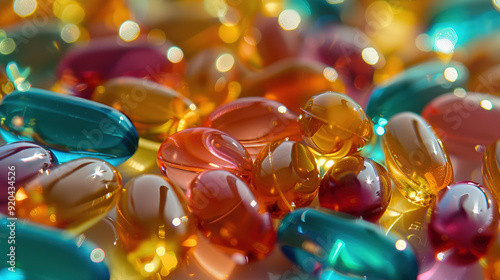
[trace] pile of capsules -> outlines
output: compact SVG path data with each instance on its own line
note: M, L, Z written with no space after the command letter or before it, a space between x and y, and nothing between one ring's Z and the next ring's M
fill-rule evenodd
M0 3L0 191L0 279L172 279L265 280L346 279L391 280L500 279L499 207L500 195L500 53L500 0L433 1L383 0L128 0L14 0Z

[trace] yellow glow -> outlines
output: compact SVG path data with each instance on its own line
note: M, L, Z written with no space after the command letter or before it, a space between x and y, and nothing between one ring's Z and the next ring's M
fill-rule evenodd
M176 46L173 46L169 48L167 52L167 59L173 63L178 63L182 60L184 56L183 52L180 48Z
M485 109L486 110L491 110L493 107L493 103L492 105L491 101L484 99L486 100L482 100L480 103L481 107Z
M166 40L166 36L164 32L162 30L158 29L153 29L148 33L147 38L148 42L154 45L162 45Z
M228 5L226 4L225 0L204 0L204 5L205 9L211 16L216 17L223 17L226 13L228 9Z
M455 82L456 81L458 77L458 73L455 67L449 67L445 69L444 74L445 79L451 82Z
M230 70L233 66L235 62L235 61L234 57L230 54L223 54L219 56L216 61L216 69L220 72L226 72Z
M178 260L174 252L170 251L169 251L164 254L164 255L160 257L161 262L163 265L167 270L171 270L175 268L177 266L178 262Z
M407 246L407 242L405 240L399 239L401 240L398 240L395 244L396 249L400 251L401 251L405 250Z
M334 68L330 67L326 67L323 71L323 75L328 81L333 82L337 80L338 78L338 74L336 70Z
M228 43L232 43L236 42L239 38L240 34L240 29L236 26L221 25L218 30L219 37L220 37L223 42Z
M193 103L189 105L189 109L192 110L196 110L197 108L197 106Z
M375 1L369 5L366 9L365 14L366 22L378 29L386 28L390 26L394 19L394 14L390 4L385 1Z
M186 240L181 244L181 245L185 247L195 247L197 245L197 241L196 238L190 238Z
M278 108L278 112L283 114L287 112L287 108L284 106L279 106Z
M10 54L15 50L16 46L15 41L11 38L4 38L4 39L0 41L0 53L4 55L6 55Z
M266 16L271 17L275 17L279 15L280 11L282 11L283 7L281 6L283 6L281 2L277 0L262 0L262 13Z
M328 160L325 164L325 169L329 169L334 163L334 161L332 160Z
M140 29L138 24L132 21L128 20L124 22L120 25L119 31L119 35L121 39L128 42L134 40L138 37L140 33Z
M225 14L223 16L219 16L219 19L222 24L228 26L232 26L236 25L239 21L240 19L240 15L237 9L231 7L227 9Z
M14 12L18 15L22 17L26 17L34 13L37 7L37 1L35 0L15 0L13 6Z
M66 24L61 30L61 37L64 41L68 43L72 43L76 41L80 36L80 31L79 27L74 24Z
M83 8L78 2L72 0L71 4L65 6L64 10L63 10L60 19L64 22L76 24L80 23L84 19L85 15L85 12Z
M51 214L49 217L50 221L55 223L56 221L56 215L55 214Z
M179 226L181 223L181 219L177 218L175 218L172 220L172 224L175 226Z
M292 9L286 9L281 12L278 18L279 23L281 27L285 30L293 30L297 29L301 21L301 18L298 12Z
M162 256L164 255L166 251L164 247L162 246L161 246L157 248L156 251L156 252L158 256Z
M153 263L149 263L144 266L144 270L147 272L153 272L155 269L155 265Z
M90 258L94 263L98 263L103 261L105 257L105 253L103 249L99 248L96 248L91 251Z
M442 261L444 259L445 255L445 254L441 252L436 255L436 259L439 261Z
M209 163L209 165L215 168L219 168L221 167L216 164L214 163Z
M363 59L367 64L372 65L376 65L379 60L379 56L377 52L374 48L369 47L364 49L363 50L361 54Z

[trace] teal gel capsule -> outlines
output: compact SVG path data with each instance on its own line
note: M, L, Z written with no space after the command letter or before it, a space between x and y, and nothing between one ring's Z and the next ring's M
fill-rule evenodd
M375 125L375 131L377 131L378 125L383 127L392 116L401 112L408 111L416 113L420 113L425 106L433 99L445 93L452 92L459 87L464 87L468 80L469 76L469 72L463 64L456 62L445 63L438 61L430 61L415 66L390 79L375 87L369 100L365 112L372 119Z
M110 280L110 275L109 270L102 260L102 255L99 250L95 250L93 245L85 243L78 246L71 237L62 231L44 227L40 227L11 218L0 219L0 249L2 253L0 256L0 279L17 280L71 279L74 280L85 280L89 279L100 280Z
M0 134L8 143L20 141L34 141L44 145L52 150L60 162L66 162L77 158L88 157L95 157L105 160L113 165L118 165L133 155L138 146L138 135L136 129L127 117L115 109L99 103L71 96L59 94L44 90L33 88L25 92L14 92L6 96L0 105Z
M309 208L301 208L284 217L278 230L278 240L282 250L286 256L307 272L313 274L321 280L348 279L385 280L403 280L416 279L418 272L418 265L412 249L404 239L398 239L390 233L386 236L376 225L370 223L339 212L325 212Z

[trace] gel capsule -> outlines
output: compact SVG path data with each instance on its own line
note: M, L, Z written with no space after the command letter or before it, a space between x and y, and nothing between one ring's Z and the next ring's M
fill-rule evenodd
M60 162L65 162L76 158L87 157L97 157L105 160L116 166L128 158L137 150L138 138L136 129L126 116L112 108L95 102L39 89L31 89L25 92L14 92L5 97L0 106L0 134L8 143L25 140L38 142L51 149L56 155Z
M70 235L64 232L59 230L44 227L40 227L29 223L24 223L20 221L13 221L8 219L0 219L0 236L4 239L0 243L0 249L4 252L0 256L0 277L3 279L31 279L35 280L48 279L81 279L110 280L110 273L104 262L99 262L93 261L94 252L88 244L77 245ZM7 236L12 236L15 232L15 239L8 239L16 241L9 244L7 241ZM8 269L13 266L13 272Z
M112 79L97 88L90 99L95 101L112 107L120 111L130 118L138 132L139 136L157 142L161 142L170 135L185 128L197 126L199 118L199 113L195 104L176 91L172 89L148 80L129 77Z
M79 233L96 223L108 213L117 204L117 195L122 186L121 176L112 165L106 162L95 158L81 158L58 166L30 181L16 193L16 213L18 217L46 225L65 229L73 233Z
M347 156L335 162L322 178L318 195L320 206L326 208L350 214L372 222L377 221L382 215L388 207L391 196L391 180L385 168L372 160L358 156Z
M252 165L252 159L246 150L239 142L229 135L216 129L200 127L183 130L172 135L163 142L158 151L157 160L158 165L162 173L183 189L187 190L193 179L200 173L206 170L217 169L225 169L233 172L248 181L251 175Z
M258 198L267 208L273 218L281 218L287 213L297 208L305 207L311 204L317 193L320 181L320 178L315 159L313 155L306 146L294 141L282 140L278 140L272 142L262 149L255 160L252 179L252 186Z
M358 152L371 138L373 134L373 125L371 121L365 114L359 105L347 96L339 93L331 92L326 92L313 97L307 102L299 119L300 128L303 136L304 142L319 153L326 154L331 154L338 157L341 157Z
M426 106L422 112L422 117L435 129L448 152L469 158L478 159L482 157L482 151L477 149L482 146L487 146L500 138L500 124L494 120L500 119L500 97L477 93L472 93L468 92L465 96L458 96L451 93L438 97Z
M197 220L199 228L212 244L218 247L231 256L234 261L240 264L262 259L273 250L275 242L275 233L270 215L262 209L245 181L226 170L208 170L197 176L193 181L186 194L189 207Z
M443 94L450 92L459 87L464 87L469 77L469 73L466 67L462 64L457 62L445 63L438 61L431 61L420 64L408 69L400 74L389 79L374 88L370 98L366 107L366 113L376 124L383 118L384 124L394 115L401 112L408 111L418 113L433 99Z
M297 120L297 115L290 111L283 105L277 102L265 98L255 97L249 97L236 100L219 107L211 113L209 117L204 121L204 126L214 128L225 132L233 137L243 145L254 159L262 148L269 143L273 141L288 137L297 141L301 140L301 137Z
M51 151L33 142L17 142L0 146L0 170L4 171L0 175L0 181L5 188L2 188L2 193L0 193L0 203L7 202L10 191L13 196L16 191L29 180L34 177L45 172L58 164L57 159ZM16 187L11 189L7 190L8 187ZM0 209L3 213L4 209Z
M404 239L398 239L392 234L385 235L377 226L343 213L335 212L323 212L308 208L297 210L287 215L282 221L278 230L278 240L285 255L307 272L312 274L321 279L370 279L401 280L416 279L418 272L418 266L413 251Z
M126 184L122 191L117 208L117 214L118 232L129 262L144 277L155 276L166 276L177 267L184 257L188 250L196 245L197 241L194 223L191 215L187 208L184 197L180 189L167 179L157 175L142 175L134 178Z
M484 184L492 194L498 203L500 200L500 139L487 147L486 152L485 150L481 170Z
M386 159L387 168L391 176L399 191L411 202L417 205L424 206L428 206L434 197L442 189L449 185L453 180L453 171L451 162L439 139L437 137L432 129L419 115L409 112L403 112L392 117L386 127L386 132L383 137L383 146Z
M428 232L431 243L436 251L440 252L451 249L453 253L453 259L460 263L463 262L467 263L476 261L486 254L489 245L497 232L499 217L498 207L496 202L489 191L477 183L468 181L463 181L451 185L439 193L432 211Z

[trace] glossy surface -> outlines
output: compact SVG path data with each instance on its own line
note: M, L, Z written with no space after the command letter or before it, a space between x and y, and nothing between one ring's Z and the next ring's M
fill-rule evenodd
M24 223L20 220L14 221L3 218L0 222L0 234L4 239L0 244L0 248L5 254L0 254L0 276L4 279L36 280L53 279L67 279L84 280L88 279L103 280L107 280L111 278L107 267L103 262L93 261L95 252L87 243L79 247L72 238L73 237L62 231L33 225L29 223ZM8 270L11 266L10 262L11 247L15 247L14 254L15 273ZM15 243L8 244L6 236L11 235L11 231L15 231ZM13 222L14 227L9 227Z
M389 121L386 127L386 132L383 137L383 144L387 167L390 174L399 191L411 202L417 205L424 206L428 206L436 194L453 181L453 171L450 159L439 140L432 129L419 115L408 112L404 112L393 116Z
M295 211L286 216L282 221L278 231L278 240L285 255L307 272L315 275L322 279L383 279L387 280L404 279L416 279L418 272L418 266L413 251L407 242L390 234L386 236L378 227L370 223L339 212L323 212L307 208Z
M120 236L120 241L126 252L129 263L144 277L155 276L153 277L166 276L179 265L189 248L196 246L197 241L194 222L190 213L187 208L183 194L179 188L163 177L156 175L141 175L130 180L123 189L117 208L117 214L118 232Z
M482 157L482 150L477 148L481 146L487 146L500 138L500 125L492 120L500 119L500 97L477 93L468 92L465 96L460 97L450 93L435 99L424 108L422 115L426 120L435 130L443 142L444 146L448 152L473 159L478 159Z
M330 154L341 157L355 153L367 143L371 138L373 134L373 125L371 121L365 114L359 105L347 96L339 93L331 92L325 92L311 98L305 105L299 118L299 122L304 141L309 146L320 153L326 154Z
M65 162L76 158L87 157L98 157L117 165L129 158L137 149L138 137L135 127L123 114L110 107L91 101L38 89L31 89L25 92L14 92L5 97L0 106L0 134L8 142L13 142L26 140L38 142L51 149L56 155L60 162Z
M418 113L433 99L446 93L453 92L454 89L465 86L469 76L467 68L462 64L457 62L445 63L438 61L431 61L416 65L393 77L378 85L374 88L366 108L366 114L377 124L381 118L388 120L394 115L401 112L408 111Z
M301 137L296 114L290 111L283 105L275 101L259 97L249 97L236 100L219 107L211 113L205 121L204 126L214 128L227 133L240 142L247 150L254 159L262 148L273 141L288 137L292 140L300 141Z
M481 168L482 177L484 184L492 194L498 203L500 200L500 139L487 147L486 152L485 150Z
M391 198L391 180L388 173L383 166L369 159L358 156L349 156L338 160L333 164L323 177L321 181L318 195L320 206L329 209L346 213L373 222L377 221L385 211Z
M161 142L170 135L185 128L193 127L198 125L199 117L199 112L195 104L174 90L154 82L143 79L129 77L112 79L97 88L90 99L95 101L112 107L120 111L130 119L136 128L139 136L157 142Z
M50 226L62 228L74 233L79 233L91 226L105 216L117 203L117 195L122 186L121 176L112 165L102 160L91 158L81 158L60 165L35 178L29 182L16 193L16 213L18 217Z
M298 208L305 207L311 204L315 197L318 191L320 180L319 172L314 157L307 147L295 141L281 140L277 140L272 142L262 149L255 160L252 177L252 186L257 197L264 205L271 214L273 218L282 218L285 214Z
M252 159L246 150L237 140L225 133L215 129L201 127L182 130L172 135L163 142L158 151L157 160L158 165L163 174L184 190L186 190L196 176L200 173L206 170L219 169L223 169L231 171L246 180L250 178L252 170Z
M34 177L45 172L58 164L58 160L51 151L33 142L17 142L0 146L0 170L5 171L0 174L0 181L3 187L0 196L0 202L6 202L11 194L14 195L14 193L29 180ZM7 191L8 187L14 187L15 191L12 188ZM2 212L6 209L0 209Z
M496 233L499 219L498 206L496 202L489 191L478 184L470 181L465 181L452 184L438 195L435 203L429 225L429 238L436 251L440 252L451 249L453 253L453 260L459 263L463 262L467 263L474 262L486 254L489 245Z
M197 220L198 227L211 243L224 251L237 263L241 264L261 259L267 255L273 250L275 242L275 233L270 215L260 205L245 181L228 171L224 170L210 170L202 173L194 179L186 194L189 207Z

